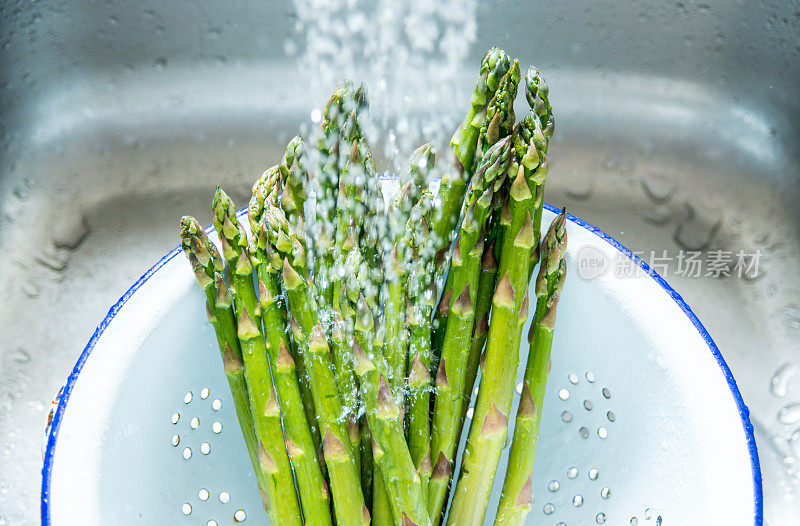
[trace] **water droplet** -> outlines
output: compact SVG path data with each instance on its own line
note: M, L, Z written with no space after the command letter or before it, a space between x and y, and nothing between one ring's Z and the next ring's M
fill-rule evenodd
M184 515L190 515L192 511L192 506L188 503L184 503L181 508Z
M180 441L180 439L179 435L175 434L176 435L173 435L171 442L173 446L178 446Z
M234 513L234 517L235 521L240 522L244 521L246 518L246 514L244 510L240 509Z
M310 117L313 123L320 123L322 119L322 112L319 108L315 108L311 113Z
M177 424L180 418L180 416L178 412L176 412L172 414L171 420L172 424Z
M190 425L191 429L197 429L199 426L199 418L197 417L193 417L190 422Z
M206 387L202 389L200 395L201 399L207 399L210 393L210 389L207 387Z
M577 468L573 466L568 468L567 473L568 478L573 479L577 477L579 472Z
M573 498L572 502L574 507L579 507L583 505L583 498L580 494L576 494Z
M599 473L597 469L595 468L591 468L588 472L588 478L591 480L596 480L598 477Z
M212 424L212 429L213 433L217 434L221 433L222 429L222 425L221 422L217 421Z
M637 517L632 517L630 521L630 525L633 526L638 526L639 522Z
M605 499L609 499L611 495L611 491L609 487L605 487L600 491L601 498Z
M212 409L215 411L217 411L221 409L222 405L222 403L220 399L215 399L212 403Z
M558 390L558 396L561 400L565 400L569 399L570 394L568 390L564 388L562 388Z
M188 447L185 447L183 451L183 458L187 460L191 458L192 454L192 450Z
M212 519L208 521L206 526L218 526L218 522Z
M219 493L219 501L224 504L228 503L230 500L230 495L228 492L224 491Z
M602 426L598 428L598 436L602 439L603 439L607 438L608 434L607 429L604 427Z
M551 503L546 503L543 507L543 513L546 515L551 515L555 510L555 506Z
M652 511L650 508L646 508L645 510L645 514L644 515L646 520L650 520L652 517Z
M193 395L191 391L188 391L184 397L184 402L185 404L189 404L192 401Z
M660 516L658 516L656 520L656 526L661 526L662 524L662 517Z
M168 62L167 58L163 57L158 57L154 62L154 69L158 70L162 70L163 69L167 66Z
M572 414L568 411L563 411L561 415L561 418L563 422L568 423L572 421Z
M550 492L554 492L558 491L560 487L560 483L556 480L551 480L548 484L548 489Z
M607 413L607 417L610 422L615 422L615 415L613 411L608 411Z
M578 382L578 378L576 374L572 373L571 372L568 376L568 381L574 385L576 385Z
M603 396L607 399L610 399L611 397L610 391L608 388L604 387L602 390L602 392Z
M788 405L781 408L778 414L778 421L784 424L792 424L800 421L800 403L795 403Z
M523 387L523 383L521 382L520 382L516 384L515 389L516 393L521 395Z
M797 458L800 458L800 429L797 429L791 436L789 440L789 444L792 451Z
M466 414L466 418L471 420L473 417L474 413L474 409L473 407L469 407Z
M562 521L561 521L557 523L556 526L568 526Z
M587 399L583 402L584 407L587 411L591 411L593 407L593 405L591 401Z
M601 512L596 515L595 520L597 524L603 524L606 522L606 518L605 514Z
M591 383L594 383L595 381L595 375L591 371L587 371L585 374L586 380Z
M782 397L786 395L790 381L797 372L798 368L795 364L787 362L777 369L770 381L770 390L771 394L777 397Z
M584 439L588 438L589 434L589 432L587 428L585 427L581 427L579 430L579 435Z
M202 454L207 456L210 452L210 444L207 442L205 442L201 444L200 449Z
M207 501L210 495L208 490L204 488L201 488L198 493L198 498L202 501Z

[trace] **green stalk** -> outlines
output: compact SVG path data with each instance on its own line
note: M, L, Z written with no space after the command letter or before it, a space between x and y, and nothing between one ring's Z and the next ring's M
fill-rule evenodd
M497 91L501 78L505 76L511 66L511 61L507 54L494 46L484 56L481 62L480 75L472 94L470 108L463 122L450 141L458 164L454 173L445 174L441 179L438 195L439 203L432 226L433 238L436 245L436 257L437 275L443 273L447 263L446 254L452 242L450 235L458 223L459 215L467 185L474 172L473 167L481 124L486 114L486 107Z
M329 475L337 525L369 525L369 513L364 502L355 455L346 424L343 420L343 406L337 390L330 356L331 352L318 317L317 310L307 282L295 268L284 258L282 274L291 314L306 337L300 344L305 360L323 443L323 452Z
M303 524L297 495L295 489L293 476L281 425L281 411L272 383L263 335L245 308L238 319L238 333L244 365L244 374L250 396L250 403L259 444L259 462L263 472L268 474L271 484L267 494L277 524Z
M236 310L239 314L237 327L244 367L244 374L250 396L250 403L256 429L256 434L260 442L259 458L263 468L270 473L275 491L266 493L271 500L271 508L279 514L281 522L302 524L302 520L291 467L281 424L281 410L273 386L273 380L263 335L261 331L261 311L253 280L253 269L247 247L246 235L239 224L234 203L221 188L217 187L212 206L215 227L220 234L224 257L233 271L231 275L231 288Z
M222 260L215 246L210 242L201 226L194 217L184 216L180 222L180 228L182 247L190 263L198 283L205 290L207 317L213 327L222 359L225 373L232 396L237 417L261 494L264 506L271 516L267 494L270 487L268 478L262 471L258 458L259 448L252 414L236 327L236 321L232 305L232 299L222 277L223 265Z
M489 189L499 190L506 178L506 173L513 155L512 141L509 136L498 141L488 149L481 157L480 167L471 180L468 194L461 205L464 211L459 215L465 215L467 210ZM450 272L445 283L443 293L433 321L432 347L433 351L433 364L438 367L438 359L444 342L447 316L449 311L449 307L453 300L453 286L454 272ZM473 286L472 291L477 295L477 286Z
M463 458L461 476L457 485L448 520L448 525L479 525L483 523L500 455L506 440L518 360L519 329L527 317L527 283L529 258L535 240L529 204L533 199L524 176L524 170L514 164L509 171L517 174L509 191L510 226L503 240L499 269L500 281L494 296L482 378L466 449Z
M458 440L470 344L474 325L481 257L483 253L483 233L493 194L491 186L470 206L462 223L448 278L452 290L462 291L450 307L436 380L436 394L432 425L431 458L436 460L428 496L428 510L434 524L439 523L449 488ZM474 197L474 193L470 191L470 197Z
M497 270L497 262L494 255L495 250L494 243L489 243L485 247L481 260L481 267L475 311L475 317L476 321L470 346L466 375L461 417L461 422L459 426L457 436L461 435L472 392L474 387L481 357L489 330L489 312L496 284Z
M311 431L305 415L294 360L289 350L291 345L286 330L287 324L285 306L277 301L281 296L277 274L271 266L265 262L260 262L258 267L259 281L259 302L261 307L269 357L269 365L282 412L287 452L295 471L305 523L325 525L332 524L329 492L323 476Z
M358 326L354 343L355 371L359 378L360 388L373 441L373 458L377 469L374 475L379 476L385 489L390 510L389 524L431 525L423 501L421 482L411 457L403 431L403 412L397 404L386 378L388 365L381 353L383 345L374 325L374 317L366 299L361 295L359 302ZM372 351L369 358L362 348L362 344ZM377 513L375 501L373 505L373 514ZM381 486L375 485L375 491Z
M523 382L523 387L515 424L515 430L509 455L508 468L494 525L523 525L532 505L532 477L545 389L550 369L550 359L554 330L556 311L566 275L566 213L562 210L561 214L555 219L543 241L541 253L542 263L536 282L536 292L537 302L535 316L528 335L530 349Z

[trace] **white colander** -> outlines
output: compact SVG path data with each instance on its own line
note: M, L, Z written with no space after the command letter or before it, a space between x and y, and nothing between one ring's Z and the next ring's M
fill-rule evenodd
M559 308L552 361L534 473L534 505L527 524L570 526L597 524L662 526L762 525L761 484L757 453L747 410L725 362L707 332L677 293L624 247L594 227L570 215L568 263L569 275ZM206 321L203 296L183 256L175 248L134 284L99 325L64 387L47 437L42 486L42 524L60 526L75 524L124 526L147 524L194 525L267 524L226 383L213 331ZM505 469L502 458L487 523L491 523ZM547 206L544 225L554 217L554 208ZM524 340L520 353L529 351Z

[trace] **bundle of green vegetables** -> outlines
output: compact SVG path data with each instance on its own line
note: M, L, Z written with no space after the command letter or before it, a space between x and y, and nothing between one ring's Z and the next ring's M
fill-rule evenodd
M547 151L554 124L547 86L536 68L529 67L523 85L530 110L517 124L513 107L521 77L519 63L497 47L486 52L466 117L452 139L453 167L434 187L429 180L435 161L431 145L420 146L399 178L399 190L387 208L359 115L368 106L365 90L344 82L325 105L319 135L310 149L299 135L289 143L284 158L255 181L247 213L249 233L239 221L233 201L218 187L213 200L214 226L221 240L221 254L194 217L184 216L180 223L182 246L207 299L208 321L213 325L241 427L267 512L275 525L437 525L446 517L448 525L483 524L501 452L506 444L523 327L529 314L529 283L537 264L540 270L534 282L535 312L527 337L530 347L506 476L495 524L523 524L532 504L531 482L557 305L565 276L565 211L558 216L540 242L543 191L548 169ZM446 510L461 436L479 366L480 384L451 506Z

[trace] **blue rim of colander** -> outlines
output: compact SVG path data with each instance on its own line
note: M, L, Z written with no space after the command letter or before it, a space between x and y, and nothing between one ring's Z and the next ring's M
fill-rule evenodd
M754 489L754 526L763 526L763 501L762 478L758 453L753 428L749 416L749 410L744 401L731 371L711 336L681 296L657 273L643 260L616 240L598 228L567 212L567 219L577 225L593 233L632 260L661 286L686 315L705 341L723 373L736 403L746 436L747 444L750 455ZM52 470L59 429L70 395L78 376L103 332L132 295L162 267L181 251L180 247L176 247L168 253L135 282L110 309L89 340L68 378L59 397L57 407L50 426L42 469L41 510L42 526L51 526L49 501ZM545 202L544 208L554 213L559 213L560 209ZM238 215L244 214L246 210L241 210ZM208 226L207 232L211 232L212 227Z

